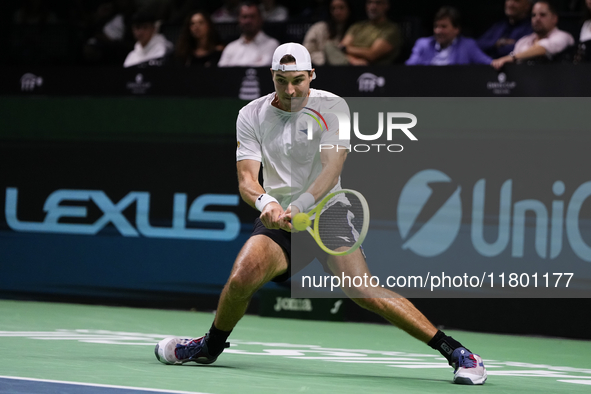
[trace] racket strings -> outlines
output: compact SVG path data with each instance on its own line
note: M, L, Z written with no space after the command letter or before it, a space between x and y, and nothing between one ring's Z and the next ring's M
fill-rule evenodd
M364 210L362 205L358 198L353 194L349 194L339 193L326 203L328 207L318 216L318 232L321 242L328 248L334 251L338 250L341 251L349 249L355 245L362 230L364 219Z

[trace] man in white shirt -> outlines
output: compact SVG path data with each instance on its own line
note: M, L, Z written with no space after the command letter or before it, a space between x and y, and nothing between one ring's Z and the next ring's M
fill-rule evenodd
M268 66L271 62L274 50L279 46L279 42L275 39L268 36L261 30L263 21L259 8L253 3L247 3L240 6L239 23L242 34L240 38L228 44L225 48L218 63L218 67L257 67Z
M152 14L140 11L133 17L132 26L133 34L137 41L132 51L127 56L124 62L125 68L142 64L153 65L160 66L164 58L172 53L173 49L173 44L167 40L163 35L159 34L156 24L156 17Z
M509 55L493 60L492 66L498 70L506 63L518 62L537 57L544 56L550 59L570 46L574 45L574 39L572 35L557 28L558 16L554 7L547 0L541 0L536 2L532 9L531 21L533 33L523 37L516 42L514 49Z
M261 212L255 223L253 233L237 256L230 276L222 292L214 321L208 333L200 338L167 338L156 344L155 357L164 364L182 364L190 361L205 364L213 363L229 344L225 341L245 312L251 298L257 290L270 281L286 281L291 276L292 250L292 237L295 243L298 236L313 240L307 232L292 233L291 219L299 212L307 212L328 193L340 189L340 175L346 158L349 141L340 139L338 118L325 110L348 111L346 102L330 92L310 88L310 83L315 76L309 53L303 45L289 42L278 47L272 57L272 77L276 91L251 102L240 110L237 121L237 169L240 193L244 201ZM481 358L464 347L457 341L438 330L407 300L384 288L352 287L343 285L342 290L362 307L379 314L390 322L441 353L455 369L454 384L484 384L487 374ZM318 248L314 255L332 275L370 275L361 248L342 256L327 255ZM321 124L311 134L300 132L299 121L306 118L307 110L322 117L324 128ZM350 232L339 241L349 243L355 229L350 223L335 230ZM263 166L263 186L258 182L261 165ZM319 150L320 144L329 144L333 148ZM327 213L333 208L336 204L322 212ZM298 248L309 250L298 243Z

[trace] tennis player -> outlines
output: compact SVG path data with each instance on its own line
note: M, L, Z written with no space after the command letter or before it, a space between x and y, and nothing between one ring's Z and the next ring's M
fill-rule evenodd
M254 100L240 110L237 121L237 169L240 193L244 201L261 212L254 225L253 233L238 254L229 278L222 292L213 324L205 336L197 338L167 338L156 344L155 353L158 360L166 364L182 364L190 361L202 364L212 364L228 345L227 338L243 315L253 294L269 281L286 281L291 275L291 237L304 236L313 241L310 247L326 269L336 276L345 275L371 276L361 248L346 256L325 255L306 232L292 233L291 217L300 212L307 212L328 193L340 189L340 175L346 158L348 142L338 140L338 132L315 134L313 140L307 140L307 134L298 130L292 131L293 119L304 108L320 112L326 108L310 108L308 103L320 102L327 107L341 105L344 101L330 92L310 88L311 81L316 77L308 51L300 44L289 43L279 46L274 53L271 69L275 92ZM481 358L464 347L459 342L436 329L412 303L385 288L353 288L344 287L343 291L361 306L380 315L394 325L441 353L454 369L454 384L484 384L487 374ZM338 119L327 116L328 130L338 130ZM354 229L343 228L344 234L337 234L337 238L344 239L352 238ZM264 186L259 183L259 171L263 164ZM319 143L335 146L333 149L318 149ZM290 168L296 162L297 168Z

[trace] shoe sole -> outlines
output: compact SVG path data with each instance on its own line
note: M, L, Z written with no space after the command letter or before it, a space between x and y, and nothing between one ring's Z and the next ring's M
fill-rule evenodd
M163 362L160 357L158 352L159 348L159 344L158 343L155 347L154 353L155 351L155 356L159 362Z
M485 383L487 379L487 375L484 376L478 379L474 380L472 378L466 377L455 377L453 381L453 383L463 385L481 385Z
M160 357L159 350L160 348L158 343L155 348L155 355L158 361L164 364L168 365L172 365L172 363L170 363L165 359Z

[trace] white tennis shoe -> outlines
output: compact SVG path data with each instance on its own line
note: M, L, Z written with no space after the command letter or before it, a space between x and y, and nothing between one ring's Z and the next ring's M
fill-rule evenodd
M482 385L487 379L487 372L482 359L479 355L471 353L470 351L463 347L455 349L452 355L452 365L454 368L454 374L453 383L467 385Z
M188 362L195 362L201 364L210 364L216 361L219 354L214 355L210 354L207 345L208 334L198 338L186 338L172 337L161 340L155 347L155 355L158 360L165 364L172 364L179 365ZM224 348L230 347L226 341Z

